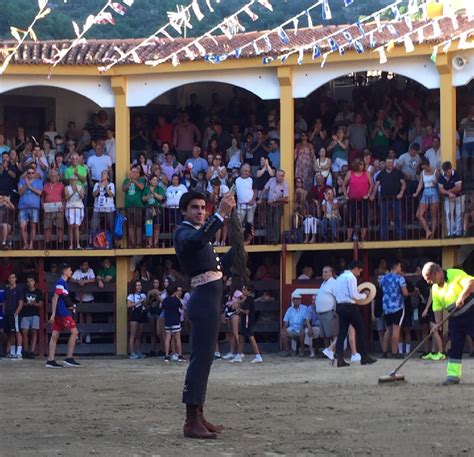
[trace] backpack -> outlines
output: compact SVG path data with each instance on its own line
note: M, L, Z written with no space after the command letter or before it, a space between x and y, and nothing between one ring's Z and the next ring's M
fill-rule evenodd
M126 220L127 219L123 216L122 212L118 211L116 216L114 230L114 234L116 239L120 240L122 239L124 234L123 227Z

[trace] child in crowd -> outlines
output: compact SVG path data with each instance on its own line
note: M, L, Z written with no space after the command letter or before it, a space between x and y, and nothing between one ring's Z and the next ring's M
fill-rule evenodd
M170 348L173 340L178 354L178 362L183 362L181 339L181 321L180 319L183 305L181 304L182 288L171 285L168 288L168 296L163 300L162 307L164 311L165 323L165 362L169 363L171 359L170 354Z
M256 316L254 298L253 284L248 284L243 289L243 295L245 299L240 306L239 350L239 354L233 360L233 362L237 362L236 358L244 353L244 347L245 339L248 338L252 347L255 357L250 363L262 363L263 361L259 348L254 335L254 329L256 322Z
M230 352L223 357L223 359L238 363L242 362L243 354L238 352L239 348L239 326L240 318L239 320L240 306L246 298L241 290L235 290L232 296L226 304L225 313L225 317L228 323L229 328L228 335L230 347Z
M304 243L316 243L316 237L319 220L318 218L319 208L318 204L306 204L304 210L304 214L303 227L305 236Z
M339 205L338 201L335 197L333 189L327 189L324 193L324 199L322 203L322 212L323 216L322 221L322 232L323 238L325 242L329 241L333 241L337 239L338 225L340 220Z

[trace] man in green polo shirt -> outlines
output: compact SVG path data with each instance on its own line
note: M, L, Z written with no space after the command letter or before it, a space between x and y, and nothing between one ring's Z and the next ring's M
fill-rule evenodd
M445 271L437 264L432 262L428 262L423 266L422 274L425 280L432 285L432 306L435 316L437 327L442 319L442 311L454 304L456 308L454 315L450 317L448 324L448 328L451 345L447 370L447 377L443 384L446 385L459 384L462 373L462 360L463 352L466 336L474 337L474 306L465 305L465 302L474 291L474 278L463 271L459 269L449 269Z
M130 169L130 177L124 180L122 186L122 190L125 194L125 206L127 217L127 223L129 248L141 247L141 243L143 230L143 221L144 203L142 199L143 191L146 185L146 179L140 176L139 168L134 166Z
M86 166L80 163L79 155L75 152L71 157L71 165L66 169L65 174L65 179L68 183L73 174L77 176L80 182L85 186L87 186L87 182L88 170Z

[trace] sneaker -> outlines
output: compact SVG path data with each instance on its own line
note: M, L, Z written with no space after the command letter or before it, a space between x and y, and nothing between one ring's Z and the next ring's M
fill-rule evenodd
M81 364L77 362L76 362L74 358L68 358L64 359L64 365L70 367L77 367L81 366Z
M230 352L228 353L221 358L224 360L229 360L233 359L236 355Z
M311 358L315 358L316 356L315 352L313 351L312 351L309 356Z
M135 360L140 358L138 354L136 353L132 353L131 355L130 353L129 359L131 359Z
M169 363L170 361L170 356L165 356L164 361L165 363Z
M147 357L142 353L140 352L138 353L137 354L137 355L139 359L143 359Z
M263 359L260 354L257 354L253 360L251 360L251 363L263 363Z
M242 363L242 358L241 354L237 354L234 358L230 360L230 363Z
M382 352L380 358L385 359L389 358L388 357L388 353L386 352Z
M456 385L460 383L460 379L459 378L447 377L445 381L441 384L444 386Z
M47 361L45 365L46 368L63 368L63 365L59 364L54 360L50 361Z
M283 357L289 357L291 356L290 352L286 351L284 351L280 353L280 356Z
M4 357L7 359L12 360L16 360L16 355L9 353Z
M367 355L361 358L361 365L365 365L372 364L377 362L377 360Z
M396 354L392 354L391 357L393 359L403 359L406 357L401 353L394 353Z
M23 359L22 354L17 354L12 358L15 360L21 360Z
M434 354L430 352L424 356L420 357L423 359L421 360L427 360L431 361L435 359L433 359Z
M432 354L432 356L431 360L436 361L441 361L446 359L446 357L443 353L439 352Z
M351 362L360 362L361 360L361 355L358 353L351 355Z
M86 344L90 344L91 342L91 338L90 334L87 334L85 338L85 342Z
M214 355L214 359L217 360L221 360L222 358L221 354L219 353L221 352L215 352Z
M176 354L172 354L171 359L171 361L178 361L178 355Z
M184 362L185 359L184 359L182 355L178 355L178 360L177 358L178 363Z
M331 349L327 348L325 348L322 352L328 359L333 360L334 360L334 353Z

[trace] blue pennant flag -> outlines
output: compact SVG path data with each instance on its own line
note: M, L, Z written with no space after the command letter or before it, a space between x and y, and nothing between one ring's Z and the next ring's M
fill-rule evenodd
M328 43L332 51L338 51L339 47L336 41L332 38L328 38Z
M280 40L283 44L288 44L290 40L287 34L284 30L285 29L279 28L277 32Z
M344 6L347 7L351 5L354 1L355 0L344 0Z
M263 57L262 62L265 65L270 63L274 61L274 58L270 56L265 56L267 57Z
M316 43L313 47L312 58L315 59L320 57L321 56L321 52L320 48Z
M240 48L236 48L235 51L235 56L238 60L241 57L242 49Z
M353 42L353 46L357 53L360 54L364 53L364 48L362 44L358 41L357 40Z
M366 34L365 30L360 22L356 22L356 24L355 24L362 35L365 36Z
M329 5L329 1L327 0L323 0L322 15L323 20L331 20L332 18L332 13Z
M344 30L346 31L343 31L343 35L345 39L349 42L352 42L353 40L353 38L351 34L348 30Z

